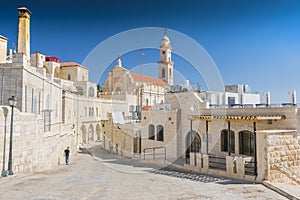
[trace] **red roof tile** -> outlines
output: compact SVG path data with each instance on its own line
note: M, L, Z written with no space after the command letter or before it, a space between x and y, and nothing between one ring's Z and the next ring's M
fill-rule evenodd
M143 105L142 110L148 110L153 106L144 106Z
M133 79L139 82L146 82L158 85L164 86L168 86L168 84L164 81L163 80L151 77L138 74L131 72L129 72Z

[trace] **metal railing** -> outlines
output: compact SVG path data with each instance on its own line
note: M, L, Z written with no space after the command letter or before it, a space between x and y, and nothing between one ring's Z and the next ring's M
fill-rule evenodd
M283 163L279 163L280 167L281 166L290 172L298 178L300 179L300 175L299 175L287 166Z
M209 155L209 168L214 169L226 171L226 157L220 157L213 155Z
M256 175L255 168L255 162L253 161L245 161L244 167L245 171L245 175L251 175L255 176Z
M166 160L166 147L150 147L152 148L147 148L143 149L144 156L144 160L146 160L146 156L149 156L150 155L153 160L157 159L158 158L162 158L157 156L159 156L163 155L164 160ZM163 153L156 151L159 149L163 149ZM151 150L151 152L149 153L146 152L148 151Z

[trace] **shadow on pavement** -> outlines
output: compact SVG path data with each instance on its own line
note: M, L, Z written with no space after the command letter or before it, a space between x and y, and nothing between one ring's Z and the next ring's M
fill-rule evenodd
M111 153L103 149L102 149L100 145L96 145L89 148L85 148L81 149L81 153L88 154L99 158L105 163L116 164L121 165L141 168L145 168L145 172L173 177L183 179L187 179L200 182L206 183L215 182L219 184L225 185L230 184L249 184L253 182L239 180L226 178L218 176L205 174L189 170L178 168L174 166L161 163L160 164L154 163L146 163L140 160L135 160L128 158L122 157Z

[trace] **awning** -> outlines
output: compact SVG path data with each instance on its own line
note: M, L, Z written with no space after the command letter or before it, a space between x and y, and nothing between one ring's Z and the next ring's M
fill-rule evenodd
M283 115L244 115L205 115L190 115L186 118L189 120L205 120L203 121L210 120L219 120L236 121L258 121L277 120L281 120L287 118Z

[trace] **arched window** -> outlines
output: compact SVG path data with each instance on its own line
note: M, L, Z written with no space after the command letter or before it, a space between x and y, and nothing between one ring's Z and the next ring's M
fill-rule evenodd
M191 133L191 131L187 134L186 139L186 157L189 158L190 158L190 152L201 152L201 139L199 135L196 131L193 130Z
M89 93L89 97L94 97L94 89L95 88L91 87L89 89L88 95Z
M254 134L252 132L245 130L240 132L239 133L239 152L240 154L249 155L254 155Z
M229 144L228 137L228 130L226 129L227 130L222 130L221 133L221 151L228 151ZM234 132L232 131L230 131L230 145L231 149L230 147L231 152L235 153L235 139Z
M164 129L162 125L158 125L157 128L157 141L164 141Z
M162 68L162 78L165 78L165 68Z
M155 128L153 124L150 124L148 127L148 139L154 140L155 138Z
M67 80L71 80L71 76L72 75L68 74Z
M81 95L83 95L83 88L80 86L76 86L77 92Z

